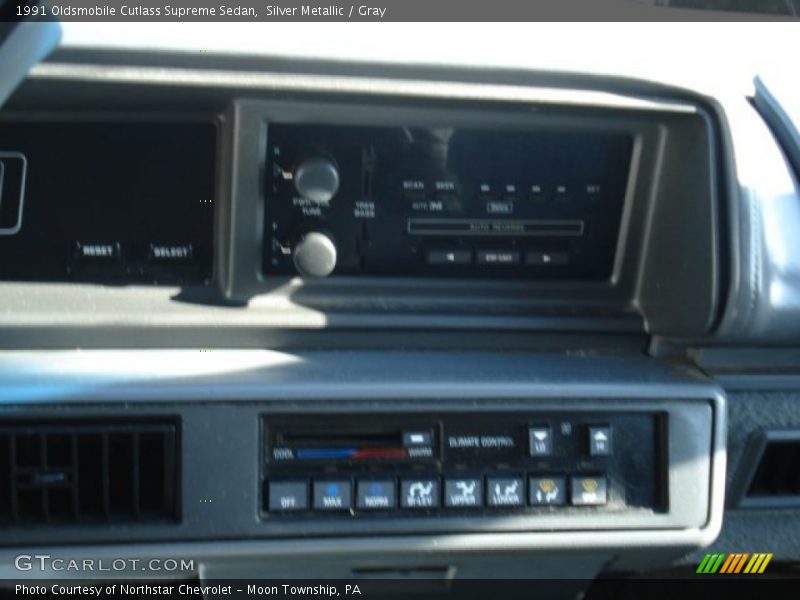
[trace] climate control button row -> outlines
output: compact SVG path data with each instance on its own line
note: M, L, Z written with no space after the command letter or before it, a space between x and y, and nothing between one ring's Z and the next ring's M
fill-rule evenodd
M298 479L269 481L267 507L270 512L301 512L310 510L322 512L396 510L416 512L442 508L509 508L555 506L604 506L608 500L608 485L606 476L532 474L527 476L507 474L485 476L401 477L399 484L392 478L360 478L355 481L355 492L350 478L321 478L311 481Z

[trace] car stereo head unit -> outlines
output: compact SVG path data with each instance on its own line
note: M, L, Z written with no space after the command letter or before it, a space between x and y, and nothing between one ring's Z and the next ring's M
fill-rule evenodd
M508 128L407 127L289 124L271 123L268 129L265 226L264 274L300 274L304 276L367 275L537 279L608 280L612 275L630 168L633 138L629 132Z

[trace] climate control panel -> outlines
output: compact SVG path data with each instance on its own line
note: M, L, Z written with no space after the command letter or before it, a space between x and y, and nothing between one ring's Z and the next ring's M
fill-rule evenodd
M555 413L439 414L424 417L398 413L384 418L372 415L309 415L301 417L271 417L264 420L263 494L262 514L266 519L298 517L311 514L352 519L392 513L418 517L454 514L543 513L593 511L613 512L637 511L658 512L666 510L668 494L665 483L665 416L657 413L627 413L577 412Z

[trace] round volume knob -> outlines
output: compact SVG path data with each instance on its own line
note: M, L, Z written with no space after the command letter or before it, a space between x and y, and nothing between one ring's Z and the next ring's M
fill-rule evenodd
M329 159L322 157L316 157L305 160L297 167L293 176L295 188L302 197L319 204L328 204L338 191L340 180L336 165Z
M300 274L309 277L326 277L334 270L337 258L336 244L326 235L317 231L304 234L295 245L293 251L294 264Z

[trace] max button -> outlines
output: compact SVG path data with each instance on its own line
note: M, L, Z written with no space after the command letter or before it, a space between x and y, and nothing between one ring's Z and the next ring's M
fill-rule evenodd
M318 480L313 482L313 508L316 510L331 511L342 510L349 510L352 506L352 495L351 482L348 480Z

